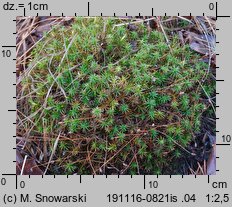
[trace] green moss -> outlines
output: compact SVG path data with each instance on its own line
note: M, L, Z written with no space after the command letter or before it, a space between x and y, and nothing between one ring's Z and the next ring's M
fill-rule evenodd
M172 165L172 159L181 157L181 149L178 145L185 147L191 140L193 135L200 130L201 122L200 116L206 109L201 97L204 92L199 89L199 83L203 78L207 69L207 65L199 61L199 56L190 50L188 46L180 46L177 37L173 36L170 40L170 46L168 46L162 33L155 31L149 32L143 24L138 24L135 31L128 30L126 25L122 26L114 26L123 22L119 19L95 17L97 18L76 18L71 27L65 27L55 26L35 48L32 53L31 65L33 68L23 82L24 95L33 94L28 96L28 108L22 110L27 117L38 111L43 116L32 116L26 125L33 127L31 134L36 132L42 135L50 127L50 135L54 137L60 132L70 139L59 143L59 149L68 151L66 155L70 161L64 164L62 173L85 172L93 173L93 169L100 174L104 163L108 160L107 165L123 171L124 167L123 162L130 165L125 173L135 174L140 171L146 174L161 174L167 166ZM213 94L214 83L208 81L205 89L209 95ZM63 156L61 152L56 155L57 159ZM78 149L75 153L71 153L73 148ZM137 162L133 158L136 153ZM80 160L74 163L70 160ZM91 166L88 159L92 159ZM170 152L174 156L169 156Z

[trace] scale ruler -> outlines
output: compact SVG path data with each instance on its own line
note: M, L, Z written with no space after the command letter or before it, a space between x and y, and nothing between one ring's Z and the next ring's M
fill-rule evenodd
M68 199L66 206L73 206L77 205L84 206L100 205L107 206L163 206L214 206L230 206L231 200L231 180L222 178L218 178L215 176L147 176L138 175L132 176L127 175L119 176L112 175L104 176L92 176L88 175L84 176L79 176L75 175L71 176L23 176L7 175L15 177L10 179L5 175L0 182L3 184L2 191L2 202L9 206L13 203L25 206L38 206L42 203L48 205L60 206L64 205L65 201L59 203L58 199Z
M232 152L231 145L232 130L231 125L231 117L232 113L231 104L232 73L230 67L231 18L230 17L232 1L203 1L197 0L189 2L183 0L173 1L150 1L133 2L120 0L116 1L73 1L44 1L40 0L30 1L1 1L0 5L1 27L1 47L2 51L0 64L2 69L1 90L1 115L2 147L0 153L1 164L0 189L0 206L97 206L187 206L231 206L232 202L231 156ZM125 175L99 175L95 176L87 175L72 175L66 176L62 175L30 176L19 176L15 174L15 115L16 111L15 92L15 26L16 16L177 16L215 16L217 21L217 45L216 49L217 61L217 156L217 175L208 176L166 175L159 176L153 175L137 175L133 176Z

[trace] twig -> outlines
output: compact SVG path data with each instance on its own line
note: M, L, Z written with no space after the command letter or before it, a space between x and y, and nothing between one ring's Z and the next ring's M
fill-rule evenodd
M186 149L184 147L174 140L172 140L172 141L186 152L192 155L192 156L196 156L196 154L194 153L192 153Z
M89 150L89 146L87 146L88 159L91 167L93 171L94 175L96 175L96 172L92 164L91 158Z
M127 23L123 23L115 25L114 25L113 29L116 27L127 25L132 24L136 24L141 23L147 21L153 20L157 18L155 17L151 18L145 19L144 20L140 20L132 22Z
M199 85L200 85L204 92L207 97L210 104L211 105L214 112L216 115L216 110L211 100L211 99L206 91L200 82L201 81L198 81Z
M181 16L177 16L177 18L179 18L183 20L187 21L192 24L193 24L193 22L186 18Z
M59 67L63 62L63 61L66 56L68 52L68 51L76 38L78 33L76 33L73 37L69 44L67 48L66 49L65 41L65 37L64 40L65 52L59 64Z
M104 167L108 162L109 162L118 154L131 142L138 136L135 136L131 139L124 145L111 157L105 162L104 163L100 168Z
M60 132L57 138L56 139L56 140L53 147L52 153L49 159L49 161L46 168L44 172L44 176L45 175L47 171L53 157L55 153L55 151L57 147L58 142L60 137L61 132Z
M23 173L26 162L28 155L25 155L22 167L20 175L23 175Z
M57 80L58 76L55 78L53 74L50 69L51 62L53 58L54 57L52 57L49 64L48 70L50 74L54 80L53 84L55 81L56 83L60 89L66 99L67 99L67 96L64 90Z
M163 27L159 19L157 17L156 19L165 37L167 44L169 46L171 53L172 51L172 49L171 49L169 40Z
M192 156L196 156L196 154L194 153L192 153L186 149L184 147L174 140L171 141L175 142L173 143L177 145L186 152L192 155ZM164 133L158 130L157 129L158 132L166 136L167 138L167 134Z
M126 55L111 65L114 65L112 66L116 65L123 60L129 57L132 53L137 52L135 51L132 52ZM110 66L106 66L102 67L102 69L105 69L109 67Z

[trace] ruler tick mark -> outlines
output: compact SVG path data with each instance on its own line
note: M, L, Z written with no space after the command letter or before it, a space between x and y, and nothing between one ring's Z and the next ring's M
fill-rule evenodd
M223 15L225 16L217 16L218 19L218 17L221 18L230 18L230 16L229 16Z
M146 176L144 174L144 189L146 189Z
M16 49L16 46L6 45L1 47L6 48L11 48L15 47Z
M16 191L18 188L18 177L16 173Z
M230 143L218 143L215 145L220 146L230 146Z
M218 3L216 1L216 19L217 21L218 13Z

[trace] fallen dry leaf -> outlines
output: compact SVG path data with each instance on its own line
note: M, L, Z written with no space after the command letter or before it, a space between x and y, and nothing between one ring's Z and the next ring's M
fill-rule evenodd
M185 38L186 36L186 41L188 41L190 45L191 49L201 54L205 55L214 54L215 52L215 47L216 41L215 36L209 35L208 34L204 35L197 34L193 32L186 31L185 33L184 31Z
M213 136L210 135L209 137L213 147L207 162L207 173L208 175L212 175L216 174L216 138L217 137Z
M23 172L22 174L24 175L41 175L43 174L42 170L38 167L34 159L32 158L27 158L25 161L25 166L24 164ZM18 150L16 150L16 174L19 175L21 174L21 173L24 160L24 159Z

